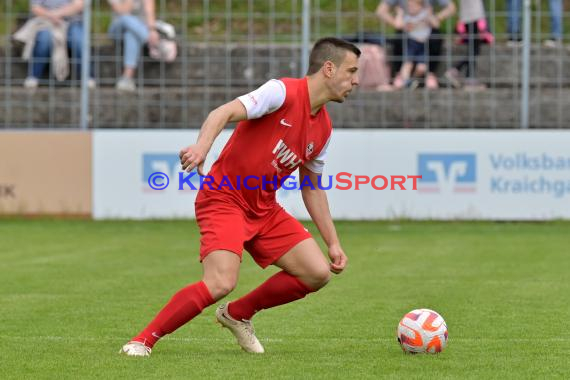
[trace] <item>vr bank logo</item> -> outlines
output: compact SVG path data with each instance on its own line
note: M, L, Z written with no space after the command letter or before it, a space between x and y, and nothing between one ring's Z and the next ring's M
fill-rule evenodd
M422 176L418 181L418 191L426 193L471 193L476 191L476 154L436 154L420 153L418 156L418 174Z
M182 172L179 155L171 153L145 153L143 156L143 169L141 181L144 191L151 191L154 193L160 193L155 191L154 191L168 186L170 180L178 181L179 172ZM197 189L200 185L200 177L196 175L189 180Z

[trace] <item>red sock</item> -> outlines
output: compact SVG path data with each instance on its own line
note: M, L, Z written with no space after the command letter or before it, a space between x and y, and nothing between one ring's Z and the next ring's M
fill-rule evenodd
M131 340L141 342L151 348L161 337L174 331L201 313L202 310L215 302L204 282L201 281L190 285L178 291L143 331Z
M298 279L284 271L281 271L268 279L268 280L248 294L237 300L228 304L228 313L236 320L250 320L254 314L259 311L288 303L302 298L314 291Z

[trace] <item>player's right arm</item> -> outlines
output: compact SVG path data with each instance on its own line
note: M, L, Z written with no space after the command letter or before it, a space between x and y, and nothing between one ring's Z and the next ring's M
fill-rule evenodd
M183 170L189 172L197 167L200 175L203 175L202 169L205 159L214 141L222 130L228 123L241 121L247 119L247 112L245 106L237 99L233 100L211 111L202 126L196 144L191 145L181 150L179 154Z
M267 82L255 90L217 108L210 113L202 126L197 143L181 150L179 154L183 170L190 172L193 168L197 167L200 175L203 175L202 170L203 162L215 139L228 122L236 122L248 119L256 119L273 112L280 108L284 103L286 96L286 88L282 81L273 79Z

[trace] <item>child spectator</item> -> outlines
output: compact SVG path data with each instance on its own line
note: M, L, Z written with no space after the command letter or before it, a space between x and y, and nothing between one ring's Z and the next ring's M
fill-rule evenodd
M442 47L445 37L445 33L441 28L444 21L456 13L456 6L452 0L429 0L429 3L432 7L433 16L430 20L432 29L430 37L427 43L428 65L428 72L426 76L425 85L427 89L437 89L439 85L436 73L442 58ZM393 14L392 9L402 8L407 10L407 0L383 0L377 5L376 14L379 19L396 29L397 34L402 34L403 25L399 22ZM395 59L392 59L392 71L399 71L401 67L401 58L404 54L402 37L392 41L392 53Z
M445 77L453 87L458 88L464 86L466 90L482 90L486 88L485 84L480 83L476 76L476 59L480 52L481 43L493 43L494 39L493 35L488 30L483 0L460 0L460 19L457 25L457 30L460 36L460 41L467 44L468 50L467 55L462 58L450 69L446 71ZM466 76L465 83L461 83L460 72L465 68Z
M426 75L427 68L426 43L431 33L431 27L430 20L433 16L431 7L425 0L408 0L406 9L399 8L397 11L397 22L402 26L405 32L404 55L404 60L399 75L396 79L394 85L397 88L408 87L413 89L419 85L417 81L411 79L413 70L414 76L419 77Z

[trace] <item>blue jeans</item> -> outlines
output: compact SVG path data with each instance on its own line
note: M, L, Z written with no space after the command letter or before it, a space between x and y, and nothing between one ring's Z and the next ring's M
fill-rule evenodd
M148 39L150 31L145 23L140 19L132 15L121 15L113 21L109 29L109 35L116 40L122 40L124 45L124 50L123 63L125 67L132 68L137 68L140 56L142 47Z
M28 69L28 75L35 78L40 78L43 74L50 61L52 47L53 45L51 32L48 30L42 30L37 33L34 47L32 57L29 62ZM69 24L67 32L67 44L68 48L71 52L70 60L74 70L72 76L75 74L75 78L81 78L81 67L83 28L82 22L78 21ZM91 65L90 70L92 78L93 76L93 69Z
M518 39L520 34L520 15L522 12L522 0L507 0L507 7L508 16L507 25L507 30L511 39ZM558 40L562 39L563 29L562 17L563 11L563 5L562 0L549 0L550 15L551 37Z

